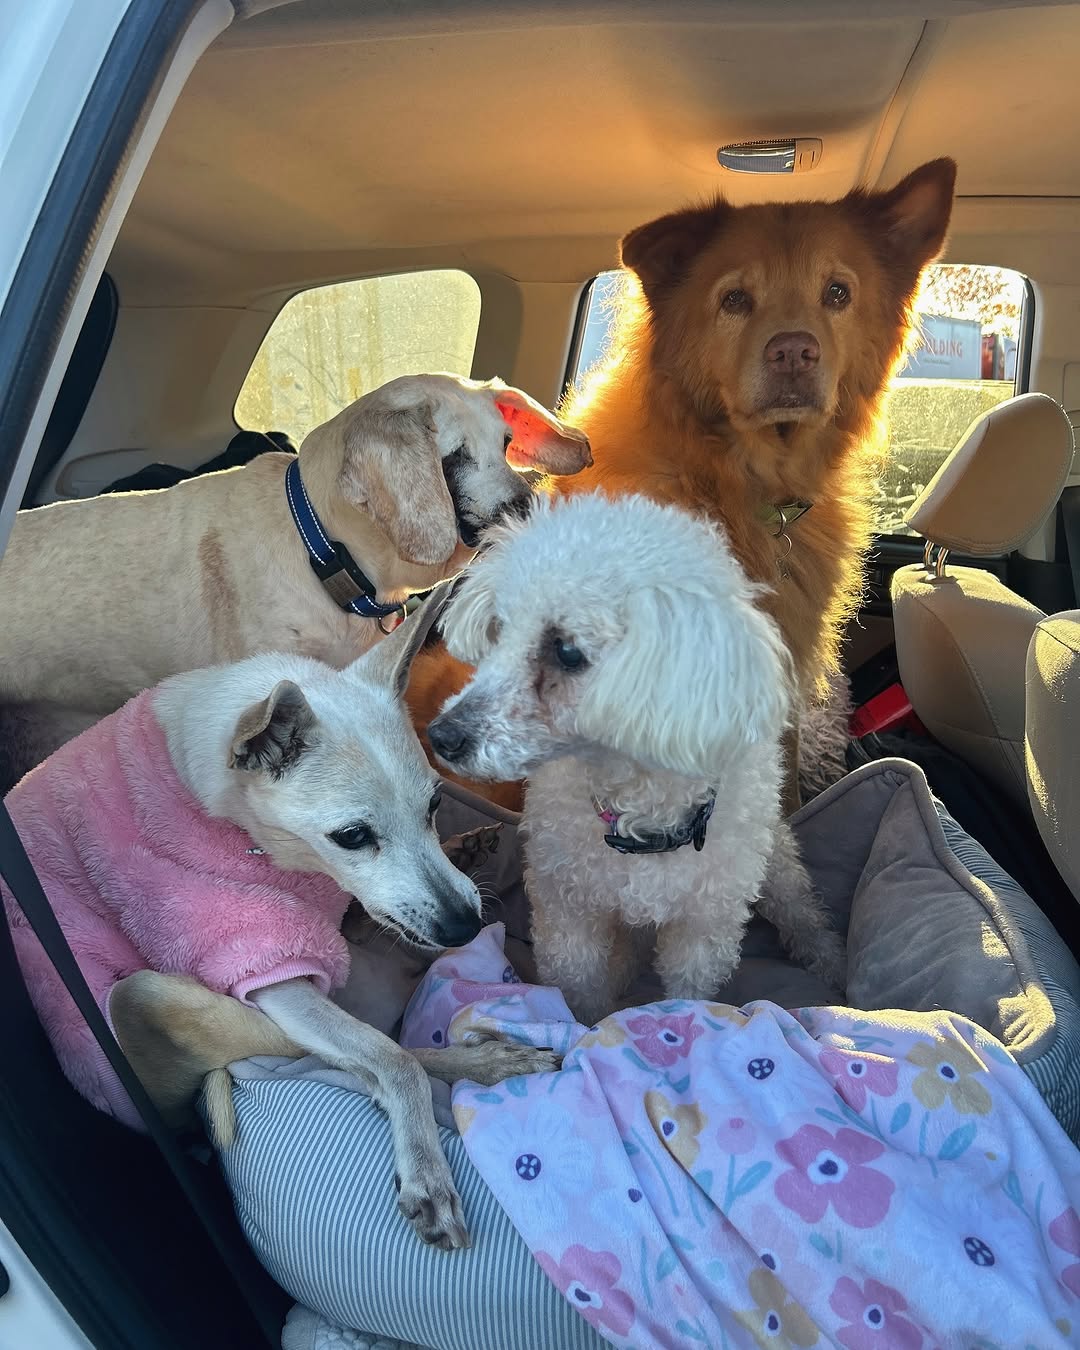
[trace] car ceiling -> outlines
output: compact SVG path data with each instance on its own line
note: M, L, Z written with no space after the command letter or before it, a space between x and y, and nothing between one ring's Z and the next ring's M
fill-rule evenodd
M265 10L235 23L201 60L167 125L124 226L112 268L127 296L162 302L183 294L250 294L261 278L280 286L288 274L347 274L363 256L396 267L443 261L563 280L596 268L596 252L582 241L613 241L626 229L673 206L721 190L734 201L835 196L862 182L889 184L923 161L946 153L958 159L961 198L1080 199L1080 157L1074 151L1080 108L1075 53L1080 50L1080 6L839 0L739 2L478 3L299 0L269 8L255 0L247 10ZM821 138L821 163L807 174L765 179L720 170L715 151L724 143L789 135Z

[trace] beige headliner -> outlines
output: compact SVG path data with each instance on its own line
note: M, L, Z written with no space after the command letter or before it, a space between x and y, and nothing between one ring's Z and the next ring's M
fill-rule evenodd
M302 0L236 23L200 63L165 131L126 223L111 267L127 303L251 303L252 297L339 275L439 263L502 271L526 280L580 280L608 263L620 232L676 204L722 188L734 200L837 195L858 182L891 182L923 160L947 153L960 162L958 227L976 232L1005 207L987 198L1034 197L1043 245L1051 223L1065 246L1080 216L1080 158L1075 149L1080 110L1075 54L1080 51L1080 5L1000 8L991 4L759 0L753 5L736 1L452 4ZM715 149L727 141L781 135L820 136L825 147L819 167L808 175L766 180L723 173Z

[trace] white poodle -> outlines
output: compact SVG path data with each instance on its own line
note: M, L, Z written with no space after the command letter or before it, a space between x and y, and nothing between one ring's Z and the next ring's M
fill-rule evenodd
M638 497L576 496L556 503L542 501L528 520L491 531L489 547L466 574L443 619L443 635L452 654L477 667L474 677L429 726L430 745L446 764L476 779L529 779L524 810L526 876L540 978L561 988L575 1014L588 1025L610 1012L636 973L643 939L656 927L657 965L667 997L710 999L736 966L752 904L774 924L791 955L840 992L844 982L843 944L829 926L780 813L781 739L791 699L789 664L778 628L758 605L764 589L749 582L719 529L682 511Z

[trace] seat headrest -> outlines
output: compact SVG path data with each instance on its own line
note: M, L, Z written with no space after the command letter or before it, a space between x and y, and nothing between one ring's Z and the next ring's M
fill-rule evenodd
M1080 690L1080 609L1052 615L1038 624L1029 644L1026 669L1025 754L1029 800L1041 837L1058 870L1076 898L1080 900Z
M1074 443L1072 426L1064 411L1053 399L1037 392L1009 398L975 420L907 513L904 520L914 531L939 546L979 555L1009 553L1031 536L1054 508L1071 469Z

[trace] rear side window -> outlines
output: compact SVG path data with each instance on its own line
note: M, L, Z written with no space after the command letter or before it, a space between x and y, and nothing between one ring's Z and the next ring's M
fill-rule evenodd
M362 279L308 290L293 297L281 310L262 343L234 406L236 424L247 430L287 432L296 444L314 427L329 419L363 394L398 376L440 371L467 376L471 370L482 305L478 285L472 277L458 270L440 270Z
M939 263L929 268L917 303L921 341L892 384L888 405L889 453L884 473L876 486L876 525L881 534L908 534L902 517L975 418L1024 387L1023 338L1031 323L1031 286L1020 273L1000 268ZM602 359L610 345L625 273L614 271L599 274L586 291L568 378L578 380Z
M1024 388L1024 335L1029 321L1030 285L1020 273L1000 268L941 263L928 268L917 306L922 339L894 381L888 407L890 441L888 461L877 491L877 528L881 534L911 534L902 518L975 418Z

